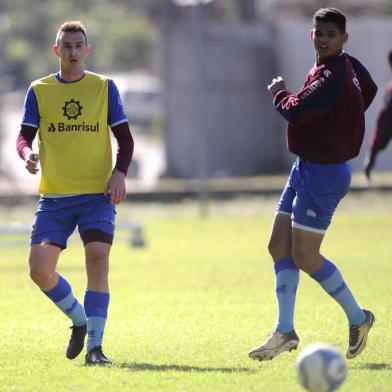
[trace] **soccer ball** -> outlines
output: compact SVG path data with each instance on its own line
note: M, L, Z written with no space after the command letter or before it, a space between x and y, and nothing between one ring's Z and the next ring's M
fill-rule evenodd
M335 347L324 344L312 344L304 348L297 359L296 367L299 381L304 388L311 392L332 392L339 388L345 379L347 371L345 359L342 355Z

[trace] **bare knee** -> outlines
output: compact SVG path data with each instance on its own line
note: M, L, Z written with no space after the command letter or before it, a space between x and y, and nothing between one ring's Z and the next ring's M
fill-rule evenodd
M37 246L33 245L30 250L29 260L30 274L31 279L40 287L40 289L45 291L53 288L56 284L58 279L56 271L55 272L56 268L58 257L61 251L62 250L54 246L49 246L45 247Z
M291 220L289 215L277 213L275 217L273 224L271 235L269 242L268 247L269 252L275 262L282 260L291 256L291 244L292 240L291 231Z
M292 254L295 265L301 270L309 274L311 274L321 267L322 263L323 263L323 259L319 252L313 252L307 249L299 248L294 248Z
M295 264L299 269L306 271L307 268L306 267L310 256L305 253L307 252L302 249L295 248L292 252L292 257Z
M97 251L99 252L90 253L88 257L86 258L86 262L89 268L97 270L104 268L106 269L108 264L108 254L105 252L101 252Z
M279 240L275 237L271 237L271 238L268 244L268 250L272 258L275 262L282 260L291 256L291 244L289 241Z
M109 261L110 245L103 243L99 243L89 243L85 246L86 264L87 273L88 279L88 289L98 291L108 291L108 283Z
M44 268L42 268L39 264L35 264L30 262L30 277L34 283L38 285L42 290L47 290L53 288L57 279L57 275L55 271L53 270L48 270Z
M268 249L270 256L271 254L272 259L276 260L276 255L279 253L280 249L280 244L276 241L271 238L268 244Z

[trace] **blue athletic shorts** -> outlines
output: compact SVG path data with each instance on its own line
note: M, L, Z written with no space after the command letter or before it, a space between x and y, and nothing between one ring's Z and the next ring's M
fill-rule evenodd
M86 194L73 196L56 198L51 198L41 197L39 203L31 235L30 245L44 243L54 245L64 249L66 248L68 239L77 226L81 237L86 233L97 232L104 238L104 242L110 243L113 238L115 227L115 207L111 202L110 195L98 194Z
M328 164L321 164L308 161L298 158L294 163L287 183L282 193L277 209L277 213L290 215L293 227L318 233L323 234L326 230L331 222L335 210L338 204L348 191L351 179L351 173L348 163Z

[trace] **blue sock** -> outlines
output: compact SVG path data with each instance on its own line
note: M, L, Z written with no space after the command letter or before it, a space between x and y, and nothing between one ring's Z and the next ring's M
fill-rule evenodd
M109 302L109 293L103 292L99 292L87 290L85 294L84 303L87 319L88 340L87 341L87 351L91 351L94 347L101 346L107 317L107 313Z
M80 326L86 324L86 317L85 312L83 307L77 300L74 296L70 285L60 274L57 285L49 291L43 291L55 304L58 308L64 312L72 321L74 326Z
M274 264L276 279L276 293L278 305L278 318L275 330L277 332L286 333L294 329L294 312L296 297L296 293L299 282L299 270L296 266L291 258L287 258L275 263Z
M346 314L350 325L360 325L365 321L366 317L363 309L359 306L345 282L338 268L329 260L325 260L324 264L310 276L314 279L321 285L323 289L337 301L341 306Z

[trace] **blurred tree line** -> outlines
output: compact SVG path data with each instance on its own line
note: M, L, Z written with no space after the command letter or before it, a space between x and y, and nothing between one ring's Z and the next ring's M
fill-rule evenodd
M88 69L103 73L139 69L153 71L156 64L155 51L159 38L159 29L162 24L186 19L189 14L189 7L178 7L173 0L69 0L65 1L51 0L0 0L0 91L8 91L26 87L33 80L57 70L57 59L53 53L52 48L58 28L65 20L81 20L87 29L88 39L94 49L88 59ZM226 20L240 18L247 19L252 18L255 6L255 0L216 0L208 5L211 18Z
M53 53L52 48L58 28L65 20L81 20L86 27L89 41L93 45L93 50L88 60L88 67L98 72L125 70L137 68L151 68L153 60L153 50L157 40L157 29L152 20L148 17L149 13L155 11L151 5L158 2L151 0L138 0L130 1L110 0L69 0L65 1L51 0L28 1L24 0L0 0L0 89L4 91L20 88L26 88L29 82L35 79L57 70L57 59Z
M65 1L51 0L0 0L0 92L21 88L26 88L29 82L57 70L57 60L52 51L52 47L58 27L66 20L81 20L86 27L89 40L94 48L88 60L88 68L101 73L131 70L141 68L152 72L157 71L157 46L161 27L168 23L191 22L191 7L180 7L175 4L177 0L69 0ZM205 6L207 21L226 23L252 23L267 19L277 20L301 16L310 17L317 8L330 5L330 0L215 0ZM392 0L357 0L348 2L344 0L335 0L334 5L347 12L351 16L373 16L390 15L392 11Z

